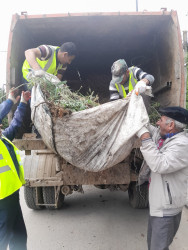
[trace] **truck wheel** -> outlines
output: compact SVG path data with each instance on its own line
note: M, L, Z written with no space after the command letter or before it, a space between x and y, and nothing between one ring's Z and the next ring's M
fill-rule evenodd
M140 208L138 209L144 208L148 208L149 203L148 200L148 184L143 184L137 187L135 182L133 183L131 183L128 189L129 198L129 202L132 207L135 208Z
M34 187L24 186L24 197L27 205L30 209L39 210L43 208L43 206L36 205L37 201L36 197L36 193L37 191L38 198L38 202L41 204L43 204L42 189L43 188L38 187Z
M43 187L43 197L44 203L47 209L53 210L54 209L58 209L62 207L64 199L64 196L60 191L59 196L57 203L57 206L55 206L55 201L56 187L52 186L54 187Z

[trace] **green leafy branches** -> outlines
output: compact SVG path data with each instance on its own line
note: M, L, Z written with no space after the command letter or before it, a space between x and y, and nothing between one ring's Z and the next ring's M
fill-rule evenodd
M80 90L73 92L70 90L66 83L66 81L63 81L58 83L54 83L44 77L38 78L37 79L36 77L31 80L33 81L29 83L32 84L36 84L34 83L40 84L40 87L43 94L48 103L49 103L54 106L54 105L58 108L62 108L69 111L69 113L73 112L80 111L99 105L98 100L98 96L94 96L94 92L92 92L89 89L89 93L85 96L80 93Z
M156 102L151 102L150 106L149 117L150 123L155 126L157 121L158 121L161 116L158 111L160 107L160 103Z

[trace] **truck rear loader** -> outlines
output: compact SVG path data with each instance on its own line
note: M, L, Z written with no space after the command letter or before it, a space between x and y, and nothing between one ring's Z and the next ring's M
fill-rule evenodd
M64 78L73 91L80 90L84 94L90 89L98 95L101 104L109 102L109 85L111 78L111 66L113 62L121 58L125 59L129 67L136 66L153 75L155 79L153 86L154 101L158 102L163 107L175 105L185 107L185 98L186 90L184 74L184 60L180 29L176 10L168 12L164 10L157 12L134 12L102 13L90 13L39 15L29 15L25 13L13 15L11 24L8 47L7 70L7 80L6 85L7 91L22 84L22 65L25 59L24 51L44 44L59 46L65 42L71 41L75 43L80 54L68 68ZM14 142L20 150L25 150L24 166L26 183L24 189L26 204L33 209L40 209L44 207L52 209L61 207L65 196L75 191L83 192L82 185L93 185L100 188L107 188L114 190L128 191L130 204L135 208L144 208L148 206L148 188L146 184L137 187L138 172L142 162L142 155L136 146L128 158L111 168L98 172L92 172L81 170L67 162L49 150L42 140L35 138L27 126L25 125ZM8 118L11 119L12 113Z

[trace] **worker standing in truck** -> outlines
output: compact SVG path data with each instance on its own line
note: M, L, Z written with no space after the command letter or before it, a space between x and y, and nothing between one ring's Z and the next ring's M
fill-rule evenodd
M67 42L63 44L62 43L61 47L48 45L40 45L39 47L26 50L25 53L25 60L22 67L22 72L24 80L24 82L28 82L29 81L29 77L32 73L34 77L35 76L42 76L47 72L54 75L58 77L59 80L62 80L64 74L67 68L67 65L71 64L71 62L75 59L77 52L76 45L72 42Z
M139 94L144 93L146 90L147 85L150 86L152 85L154 81L154 77L151 75L144 72L140 68L133 66L128 68L126 61L123 59L119 59L113 63L112 68L111 66L112 79L109 86L110 97L110 101L113 101L122 98L126 98L127 94L131 92L135 87L136 85L137 91Z
M40 45L39 47L26 50L25 53L25 60L22 67L23 83L28 83L31 78L34 77L41 77L45 75L45 72L49 73L55 76L61 81L62 81L63 77L68 65L72 64L71 63L75 58L77 54L77 50L76 45L72 42L65 42L67 43L63 43L60 47L56 46L46 45ZM24 120L27 128L27 132L31 130L37 135L37 138L40 138L40 136L34 125L31 127L32 122L29 118ZM30 109L30 105L28 105L28 114L31 113ZM24 85L24 90L28 89L27 85Z
M168 107L159 110L162 116L156 123L158 128L151 126L142 128L137 134L137 135L142 141L141 151L145 160L140 172L140 178L143 176L150 170L149 179L149 202L150 212L148 226L148 232L147 241L149 250L168 250L179 227L181 218L182 210L184 205L188 204L188 138L184 129L188 123L188 111L180 107Z
M23 250L27 249L26 244L27 240L27 236L26 229L19 201L19 190L21 186L25 183L24 178L24 172L23 167L21 163L21 158L18 150L11 141L13 140L18 129L21 125L26 111L26 105L31 96L29 91L24 92L23 90L21 97L20 104L19 104L12 120L9 127L2 132L1 129L1 124L0 127L0 250L6 250L9 244L9 249L14 250ZM11 109L13 105L17 103L20 97L14 98L14 89L11 89L7 100L0 104L0 125L4 117L8 114Z

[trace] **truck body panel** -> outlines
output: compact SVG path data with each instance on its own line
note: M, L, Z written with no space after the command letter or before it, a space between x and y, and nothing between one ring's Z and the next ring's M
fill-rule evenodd
M25 174L25 178L28 182L29 185L34 186L51 186L74 185L98 185L102 184L106 185L125 184L130 184L130 173L129 162L124 161L124 162L116 165L108 170L97 172L90 172L82 170L64 161L63 160L59 168L57 163L58 161L57 156L53 152L49 152L39 150L37 151L32 151L32 155L25 157L24 164ZM132 180L136 181L136 176L134 179L134 174L132 174Z
M161 106L180 106L185 107L185 100L186 90L184 72L184 65L183 50L177 12L175 11L168 12L164 10L159 12L134 12L100 13L89 13L38 15L17 14L13 15L10 31L8 47L7 68L7 83L6 81L7 92L10 88L19 86L22 82L22 74L21 69L25 58L24 51L30 48L34 48L40 45L45 44L60 46L65 42L71 41L76 44L79 54L67 70L64 77L68 85L74 91L79 90L81 85L81 93L86 94L90 88L98 96L101 104L109 101L109 85L111 78L111 67L114 61L122 58L126 60L128 66L135 66L139 67L144 71L151 74L155 77L155 81L153 85L154 101L159 102ZM137 180L137 175L138 171L130 172L130 159L104 171L97 173L92 173L78 169L63 160L58 158L54 153L49 151L43 143L35 139L31 142L23 141L18 143L18 148L26 150L25 162L24 163L27 185L31 187L59 186L68 185L110 185L122 184L126 185ZM57 205L57 195L59 188L55 192L55 197L52 203ZM27 191L31 198L33 194L28 188ZM37 209L40 207L32 202L32 206ZM147 196L147 188L144 188L144 192ZM40 190L36 188L36 192L37 196ZM22 133L17 139L22 139ZM130 191L130 196L136 187ZM148 206L146 201L143 206ZM133 198L132 204L136 204Z
M82 91L87 91L89 87L99 94L101 102L105 102L109 99L108 87L111 76L110 68L114 61L123 57L129 66L139 66L145 71L154 75L155 81L153 88L154 92L165 87L167 82L172 82L171 91L161 91L155 96L163 106L176 105L185 106L185 88L183 51L179 23L176 11L162 11L160 12L95 13L89 13L46 15L31 16L26 14L20 16L16 14L13 17L10 31L7 64L7 86L8 90L12 86L18 86L22 81L21 67L25 58L24 51L27 49L36 47L42 44L61 45L63 42L72 41L76 44L79 51L79 55L66 72L66 78L73 89L79 89L81 84L83 87ZM82 80L78 78L77 70L79 70Z

